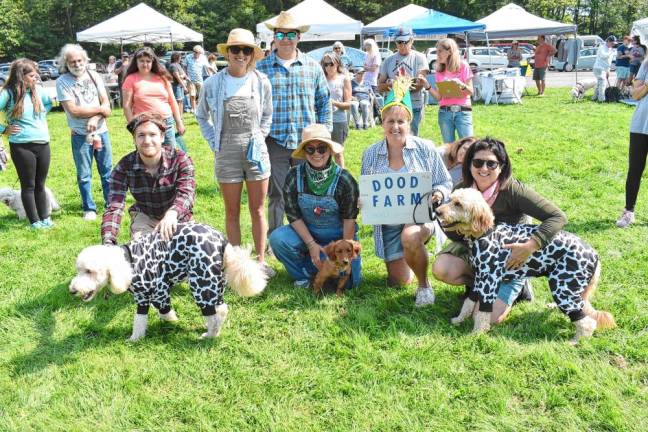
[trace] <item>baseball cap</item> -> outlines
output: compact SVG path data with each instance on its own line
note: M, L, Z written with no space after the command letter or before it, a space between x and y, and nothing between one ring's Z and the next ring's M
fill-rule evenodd
M363 67L358 67L356 68L352 71L356 74L360 73L364 73L365 71Z
M414 35L412 29L404 27L400 27L397 31L394 37L395 37L395 41L404 41L404 42L408 41L412 39Z
M613 35L611 35L606 38L606 42L609 42L616 43L617 41L616 37Z

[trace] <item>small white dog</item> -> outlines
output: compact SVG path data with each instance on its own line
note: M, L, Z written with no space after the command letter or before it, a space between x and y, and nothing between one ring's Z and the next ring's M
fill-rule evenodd
M595 88L597 83L595 79L585 79L577 82L571 90L570 93L572 97L572 102L581 101L588 90Z
M261 265L250 257L250 251L230 245L222 233L207 225L191 223L179 224L170 242L163 241L158 233L145 234L123 246L101 245L86 247L79 255L76 262L77 276L72 279L69 287L70 293L87 302L93 299L102 288L110 282L111 290L115 295L130 290L137 305L132 334L129 340L135 341L144 337L146 333L149 306L153 305L158 310L161 320L176 321L177 317L171 306L171 290L173 285L187 279L195 301L206 320L207 331L202 338L218 337L228 312L223 296L226 282L241 296L253 296L263 292L267 283L267 277Z
M22 203L20 190L14 190L10 188L0 188L0 201L14 211L19 219L26 219L26 213ZM48 212L60 210L60 206L51 190L47 187L45 188L48 198L48 203L49 207Z

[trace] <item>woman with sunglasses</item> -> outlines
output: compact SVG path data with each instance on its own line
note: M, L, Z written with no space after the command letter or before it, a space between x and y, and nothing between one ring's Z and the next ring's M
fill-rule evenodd
M228 66L206 80L203 85L196 113L196 117L204 137L215 155L215 175L224 200L227 238L232 245L241 245L240 211L243 182L247 185L248 203L252 226L252 235L259 262L264 263L267 226L264 203L268 189L270 173L270 163L265 138L268 134L272 119L272 101L271 86L267 76L255 69L256 61L263 58L263 51L255 44L254 37L250 31L238 28L230 32L226 43L217 44L217 50L228 60ZM271 276L275 273L265 264L266 273Z
M528 222L529 216L541 222L538 230L528 242L511 244L503 247L512 250L507 265L511 268L517 268L523 265L533 252L543 247L563 228L567 221L565 214L552 203L522 183L512 177L511 164L503 142L487 137L476 141L467 151L463 163L463 181L454 188L473 188L479 190L493 211L496 223L520 224ZM454 232L446 231L447 236L453 241L440 252L433 265L433 274L439 280L452 285L466 285L466 293L470 292L473 282L473 274L469 261L469 251L464 239ZM532 300L533 296L529 280L515 280L501 283L498 290L498 297L494 305L491 319L492 323L500 323L506 318L515 300Z
M344 69L341 62L340 56L332 52L326 52L321 59L321 65L326 77L333 109L333 127L331 135L333 140L343 146L348 136L348 124L347 111L351 108L352 90L351 81ZM335 154L336 163L344 168L344 160L343 153Z
M313 124L303 130L302 141L291 156L296 159L306 159L305 163L296 165L289 171L284 188L285 212L290 224L275 229L270 236L269 241L276 258L282 263L293 280L296 287L309 288L311 280L317 273L325 256L324 247L331 242L340 239L357 239L357 230L358 200L359 192L357 182L349 172L336 164L333 156L342 152L344 147L332 140L327 127L321 124ZM357 286L360 281L361 263L359 257L352 261L351 286Z
M167 125L164 144L176 147L175 133L184 134L185 130L181 112L178 106L171 84L172 78L150 47L139 48L134 54L133 58L128 67L122 88L123 94L123 104L124 114L128 123L141 112L155 112L164 117Z
M50 137L46 117L47 112L52 108L52 101L40 85L37 64L29 59L21 58L11 63L7 80L0 91L0 111L4 111L7 124L0 124L0 134L8 135L11 157L14 163L20 182L22 203L32 229L45 229L53 227L45 186L50 164Z
M450 97L442 95L438 89L427 84L425 88L433 97L439 101L438 122L444 143L451 143L457 138L462 138L473 135L473 128L471 98L473 91L472 79L473 75L469 65L461 58L457 44L453 39L445 38L438 41L436 46L437 52L437 60L435 64L435 82L452 81L459 85L460 97ZM425 79L425 76L420 76L419 79Z

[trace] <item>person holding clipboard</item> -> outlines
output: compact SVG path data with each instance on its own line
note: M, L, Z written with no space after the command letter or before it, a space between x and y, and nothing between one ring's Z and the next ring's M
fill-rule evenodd
M425 88L439 103L438 121L444 144L450 143L456 140L473 135L473 129L471 99L473 92L472 80L473 74L468 64L462 60L456 42L448 38L443 38L436 44L437 54L437 59L435 67L436 72L435 76L436 88L428 84ZM419 75L419 79L425 79L425 76ZM457 139L454 133L458 134Z

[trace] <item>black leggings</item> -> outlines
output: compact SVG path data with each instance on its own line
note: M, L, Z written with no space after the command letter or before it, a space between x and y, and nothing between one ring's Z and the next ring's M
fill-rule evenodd
M626 202L625 209L629 211L634 211L635 206L640 186L642 175L646 164L646 160L648 153L648 135L637 133L630 133L629 158L629 167L626 182Z
M49 218L48 198L45 189L45 185L50 163L50 148L49 143L44 144L30 143L22 143L18 144L10 143L10 148L11 156L20 180L21 188L21 198L28 220L32 223Z

